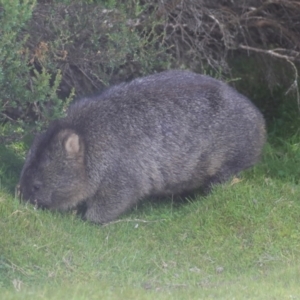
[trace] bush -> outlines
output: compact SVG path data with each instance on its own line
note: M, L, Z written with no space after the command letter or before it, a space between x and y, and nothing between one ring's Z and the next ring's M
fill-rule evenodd
M186 68L199 72L226 77L242 77L239 87L253 99L263 102L260 106L272 116L278 112L282 100L289 91L291 96L295 95L300 106L299 78L298 74L300 51L298 40L300 28L296 20L300 8L295 1L268 1L246 0L233 4L229 1L188 0L157 1L143 0L116 1L112 0L59 1L31 0L0 0L0 124L17 125L22 129L27 124L34 123L40 126L47 123L50 119L61 116L74 95L81 96L97 92L112 84L170 68ZM252 86L256 87L255 93Z
M254 82L259 76L259 81L269 98L273 98L279 87L283 90L281 101L287 93L296 99L300 108L300 79L298 75L300 64L300 25L298 21L300 10L299 1L287 0L252 0L230 1L208 0L184 0L161 1L143 0L150 4L157 3L156 15L160 23L158 30L165 33L165 43L169 48L177 64L198 72L203 72L208 68L226 77L231 76L236 77L237 72L231 72L236 66L236 60L245 61L251 56L251 61L256 61L250 67L250 71L254 76ZM243 79L250 73L246 71L237 75ZM248 87L246 92L253 93L252 87ZM273 102L267 108L273 112Z
M32 16L32 12L36 5L35 0L28 0L24 1L14 0L1 0L0 21L0 50L0 124L7 124L2 131L2 135L6 133L11 138L24 132L26 122L34 121L39 125L46 123L52 118L62 115L64 103L57 95L57 91L61 80L61 72L58 70L52 75L44 68L37 70L34 65L30 64L30 53L27 47L25 46L29 39L29 35L25 31L26 25Z
M31 58L35 65L53 72L58 68L62 73L62 82L60 90L62 96L68 95L74 86L77 96L84 95L98 91L109 85L167 68L170 58L160 46L161 36L155 32L155 20L144 22L146 6L140 5L138 1L129 1L122 3L114 1L57 1L53 3L39 3L33 13L33 17L28 28L30 35L27 44L30 50ZM151 13L148 13L147 21L151 19Z
M141 6L139 2L133 1L117 4L113 1L46 1L33 1L1 0L2 5L0 25L2 33L0 39L2 71L0 79L0 100L2 105L0 123L8 123L8 131L11 137L11 125L18 125L18 131L24 131L25 125L34 123L39 128L50 120L61 116L75 94L80 96L100 91L108 85L168 68L171 58L161 46L162 35L155 32L156 21L151 19L151 13L147 11L147 19L145 19L146 6Z

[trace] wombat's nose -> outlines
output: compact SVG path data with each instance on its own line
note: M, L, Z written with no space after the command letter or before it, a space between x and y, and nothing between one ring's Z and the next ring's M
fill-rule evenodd
M32 188L32 192L36 192L41 188L42 184L41 182L37 181L35 183L34 181Z

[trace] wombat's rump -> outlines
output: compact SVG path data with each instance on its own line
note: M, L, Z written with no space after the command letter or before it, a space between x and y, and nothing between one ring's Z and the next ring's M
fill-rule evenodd
M84 204L86 208L84 218L97 223L104 223L113 220L144 196L175 194L192 191L198 188L208 189L212 184L222 182L238 172L255 164L259 159L265 139L265 126L263 117L256 107L245 97L224 83L209 77L186 71L167 71L114 86L94 97L82 99L71 105L65 118L54 121L46 132L36 137L26 159L20 178L20 190L23 198L38 206L56 210L64 210Z

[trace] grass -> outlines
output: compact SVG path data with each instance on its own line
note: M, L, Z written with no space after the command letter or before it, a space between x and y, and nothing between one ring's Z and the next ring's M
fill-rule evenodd
M252 169L244 172L236 179L215 188L210 195L178 203L170 199L160 202L144 201L114 223L104 226L95 225L82 221L72 214L52 213L48 211L34 210L32 206L20 204L12 192L22 165L20 154L23 150L22 144L0 148L0 174L3 182L0 191L0 292L2 299L180 299L300 299L300 199L300 135L295 131L284 139L277 135L266 145L262 162Z

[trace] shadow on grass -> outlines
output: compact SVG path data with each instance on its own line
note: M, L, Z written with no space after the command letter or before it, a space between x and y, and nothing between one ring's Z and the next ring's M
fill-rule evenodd
M171 195L153 196L144 198L139 201L129 210L124 214L129 216L133 213L138 212L141 214L145 213L148 214L148 212L153 210L163 214L164 214L164 211L169 211L178 212L182 211L182 208L186 206L188 207L191 203L203 200L208 194L201 191L200 189L194 191L185 193L180 195Z

